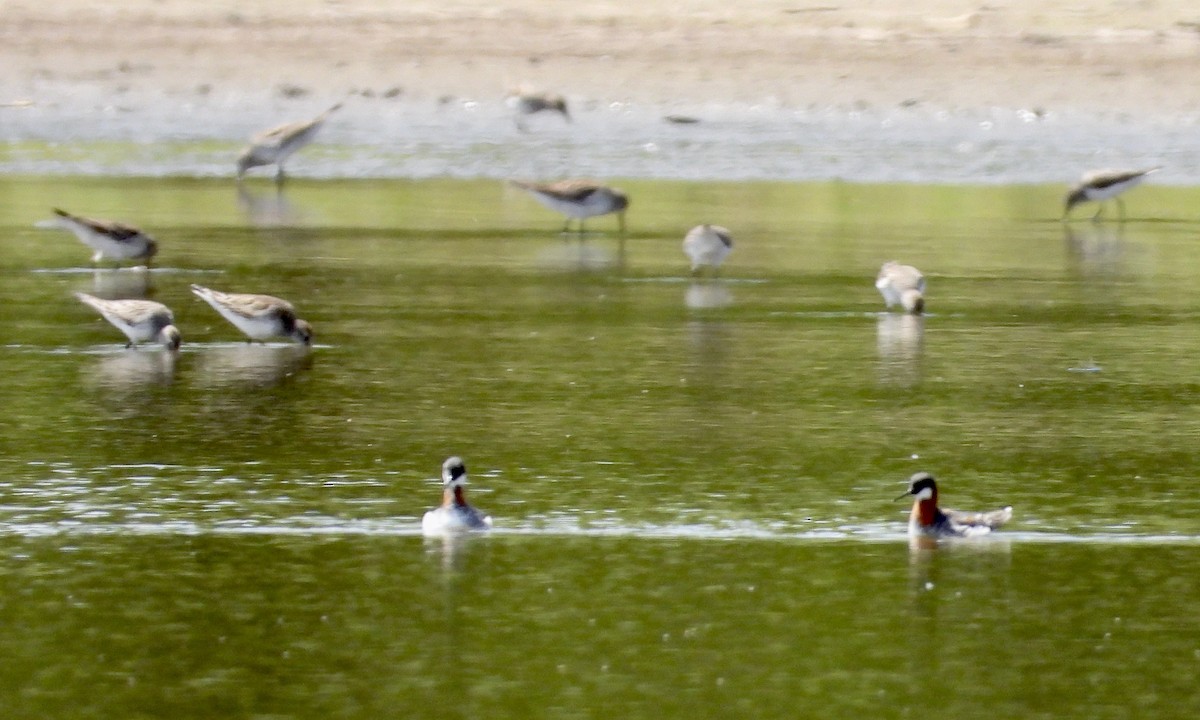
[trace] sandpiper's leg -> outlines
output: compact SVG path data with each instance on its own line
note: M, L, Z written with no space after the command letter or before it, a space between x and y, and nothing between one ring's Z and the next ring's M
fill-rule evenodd
M1094 222L1098 222L1103 213L1105 205L1104 206L1104 201L1099 201L1098 206L1097 212L1093 216L1092 220Z
M561 232L565 235L570 232L570 218L568 217L565 222L563 228Z
M1123 223L1126 221L1125 207L1122 199L1118 197L1116 201L1118 205L1119 213L1119 221Z

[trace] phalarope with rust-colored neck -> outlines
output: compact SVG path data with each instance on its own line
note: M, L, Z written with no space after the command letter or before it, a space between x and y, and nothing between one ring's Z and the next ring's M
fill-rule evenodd
M492 526L492 518L468 504L465 492L467 481L467 472L463 460L458 457L450 457L444 463L442 469L443 491L443 500L440 506L425 513L422 520L422 531L424 535L432 536L463 532L480 531L489 530Z
M968 512L939 508L938 503L938 492L935 478L928 472L918 472L911 477L909 489L897 499L912 495L914 502L909 521L908 530L910 536L937 537L973 537L988 534L1010 520L1012 516L1012 507L1008 506L990 512Z

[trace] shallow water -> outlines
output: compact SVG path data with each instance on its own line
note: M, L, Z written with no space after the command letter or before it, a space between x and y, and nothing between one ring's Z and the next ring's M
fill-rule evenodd
M1155 183L1179 185L1200 184L1200 115L1173 117L996 108L974 110L915 105L907 107L787 106L769 102L751 105L709 104L668 108L639 104L590 102L576 105L570 125L555 115L532 116L522 132L500 97L449 101L355 98L325 125L318 141L287 162L290 174L311 179L362 178L483 178L632 177L706 181L840 180L862 182L1072 183L1087 169L1164 166ZM266 103L248 110L245 103L223 106L215 100L179 103L176 98L142 102L138 107L113 106L111 98L98 96L90 107L76 89L57 102L0 110L0 173L37 175L229 177L239 150L252 134L284 121L309 118L329 105L309 100ZM671 114L694 118L695 124L675 124L663 119Z
M845 717L852 713L906 718L938 706L965 717L1193 717L1200 706L1194 613L1200 541L1196 438L1200 389L1189 368L1196 349L1197 221L1187 188L1143 187L1127 196L1130 224L1058 223L1060 189L1048 186L964 187L898 185L629 182L631 235L621 242L610 217L592 220L586 238L558 236L559 219L519 192L492 181L293 181L282 194L253 182L240 194L226 181L24 177L4 180L0 203L3 422L0 426L0 610L5 625L0 700L8 717L427 716L575 717L626 716ZM1001 539L909 553L904 534L903 480L920 468L939 475L948 505L1015 505L1017 519ZM186 289L191 282L290 298L316 329L316 348L250 345ZM87 251L69 234L33 228L55 206L139 222L162 246L153 270L90 270ZM420 513L437 501L440 460L454 452L467 458L474 501L495 516L498 533L451 547L417 537ZM173 307L185 340L182 354L122 350L120 334L69 295L79 289L111 297L150 296ZM886 315L871 281L881 261L895 258L922 267L930 281L928 317ZM738 243L719 279L692 281L678 246L687 227L708 219L730 226Z

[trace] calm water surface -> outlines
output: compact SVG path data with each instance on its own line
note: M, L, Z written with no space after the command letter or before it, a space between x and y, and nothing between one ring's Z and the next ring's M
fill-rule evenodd
M593 219L585 239L559 237L560 220L519 192L492 181L292 182L281 195L264 182L237 193L228 181L26 178L0 181L0 315L3 319L0 449L0 703L7 717L846 717L851 716L1194 717L1200 709L1200 638L1194 630L1200 556L1198 352L1200 220L1189 188L1144 187L1127 196L1130 224L1057 223L1062 188L631 182L630 237L619 241L612 218ZM1015 505L1014 527L999 541L910 553L904 535L903 479L920 468L939 475L948 505ZM186 289L189 282L290 298L317 329L317 347L250 346ZM33 228L54 206L139 222L162 246L153 272L90 270L87 251L71 235ZM468 459L475 502L495 515L499 533L452 546L418 538L419 514L437 501L440 460L454 452ZM69 296L78 289L111 297L150 296L173 307L186 344L181 355L122 350L119 333ZM930 277L928 317L883 315L872 277L886 259L915 263ZM678 246L686 229L703 220L729 225L738 245L718 280L692 281Z

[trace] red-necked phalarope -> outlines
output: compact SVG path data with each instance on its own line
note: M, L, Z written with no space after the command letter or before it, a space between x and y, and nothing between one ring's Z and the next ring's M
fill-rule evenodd
M899 303L907 312L914 314L922 314L925 304L924 295L926 284L922 273L915 267L898 263L893 260L883 264L877 276L875 285L883 297L888 308Z
M528 192L538 201L546 207L566 215L567 219L563 229L564 233L569 231L571 219L579 219L579 232L583 233L583 222L585 218L612 213L618 213L620 233L625 234L624 214L630 202L626 194L619 190L586 180L566 180L550 183L531 183L513 180L513 185Z
M251 339L263 342L274 337L288 338L306 345L312 344L312 329L309 323L297 317L294 306L286 301L269 295L225 293L194 284L190 286L192 292L206 302Z
M712 267L714 274L733 249L733 240L730 232L726 227L704 224L693 228L686 235L682 245L683 251L691 260L691 271L695 276L703 266Z
M1012 518L1012 506L988 512L968 512L939 508L937 487L934 477L927 472L919 472L910 477L910 488L899 499L910 495L915 498L908 526L910 536L941 537L970 537L988 534Z
M442 505L425 513L422 520L422 532L426 535L440 535L451 533L488 530L493 526L491 517L470 506L466 499L464 487L467 483L467 471L461 457L450 457L444 463L442 469L442 478L444 487Z
M1124 202L1117 196L1141 183L1146 176L1161 169L1160 166L1142 170L1098 170L1085 173L1077 185L1070 190L1065 199L1063 219L1067 219L1071 210L1075 205L1088 201L1099 202L1100 206L1092 219L1098 219L1103 211L1105 201L1109 199L1117 199L1121 221L1125 218Z

